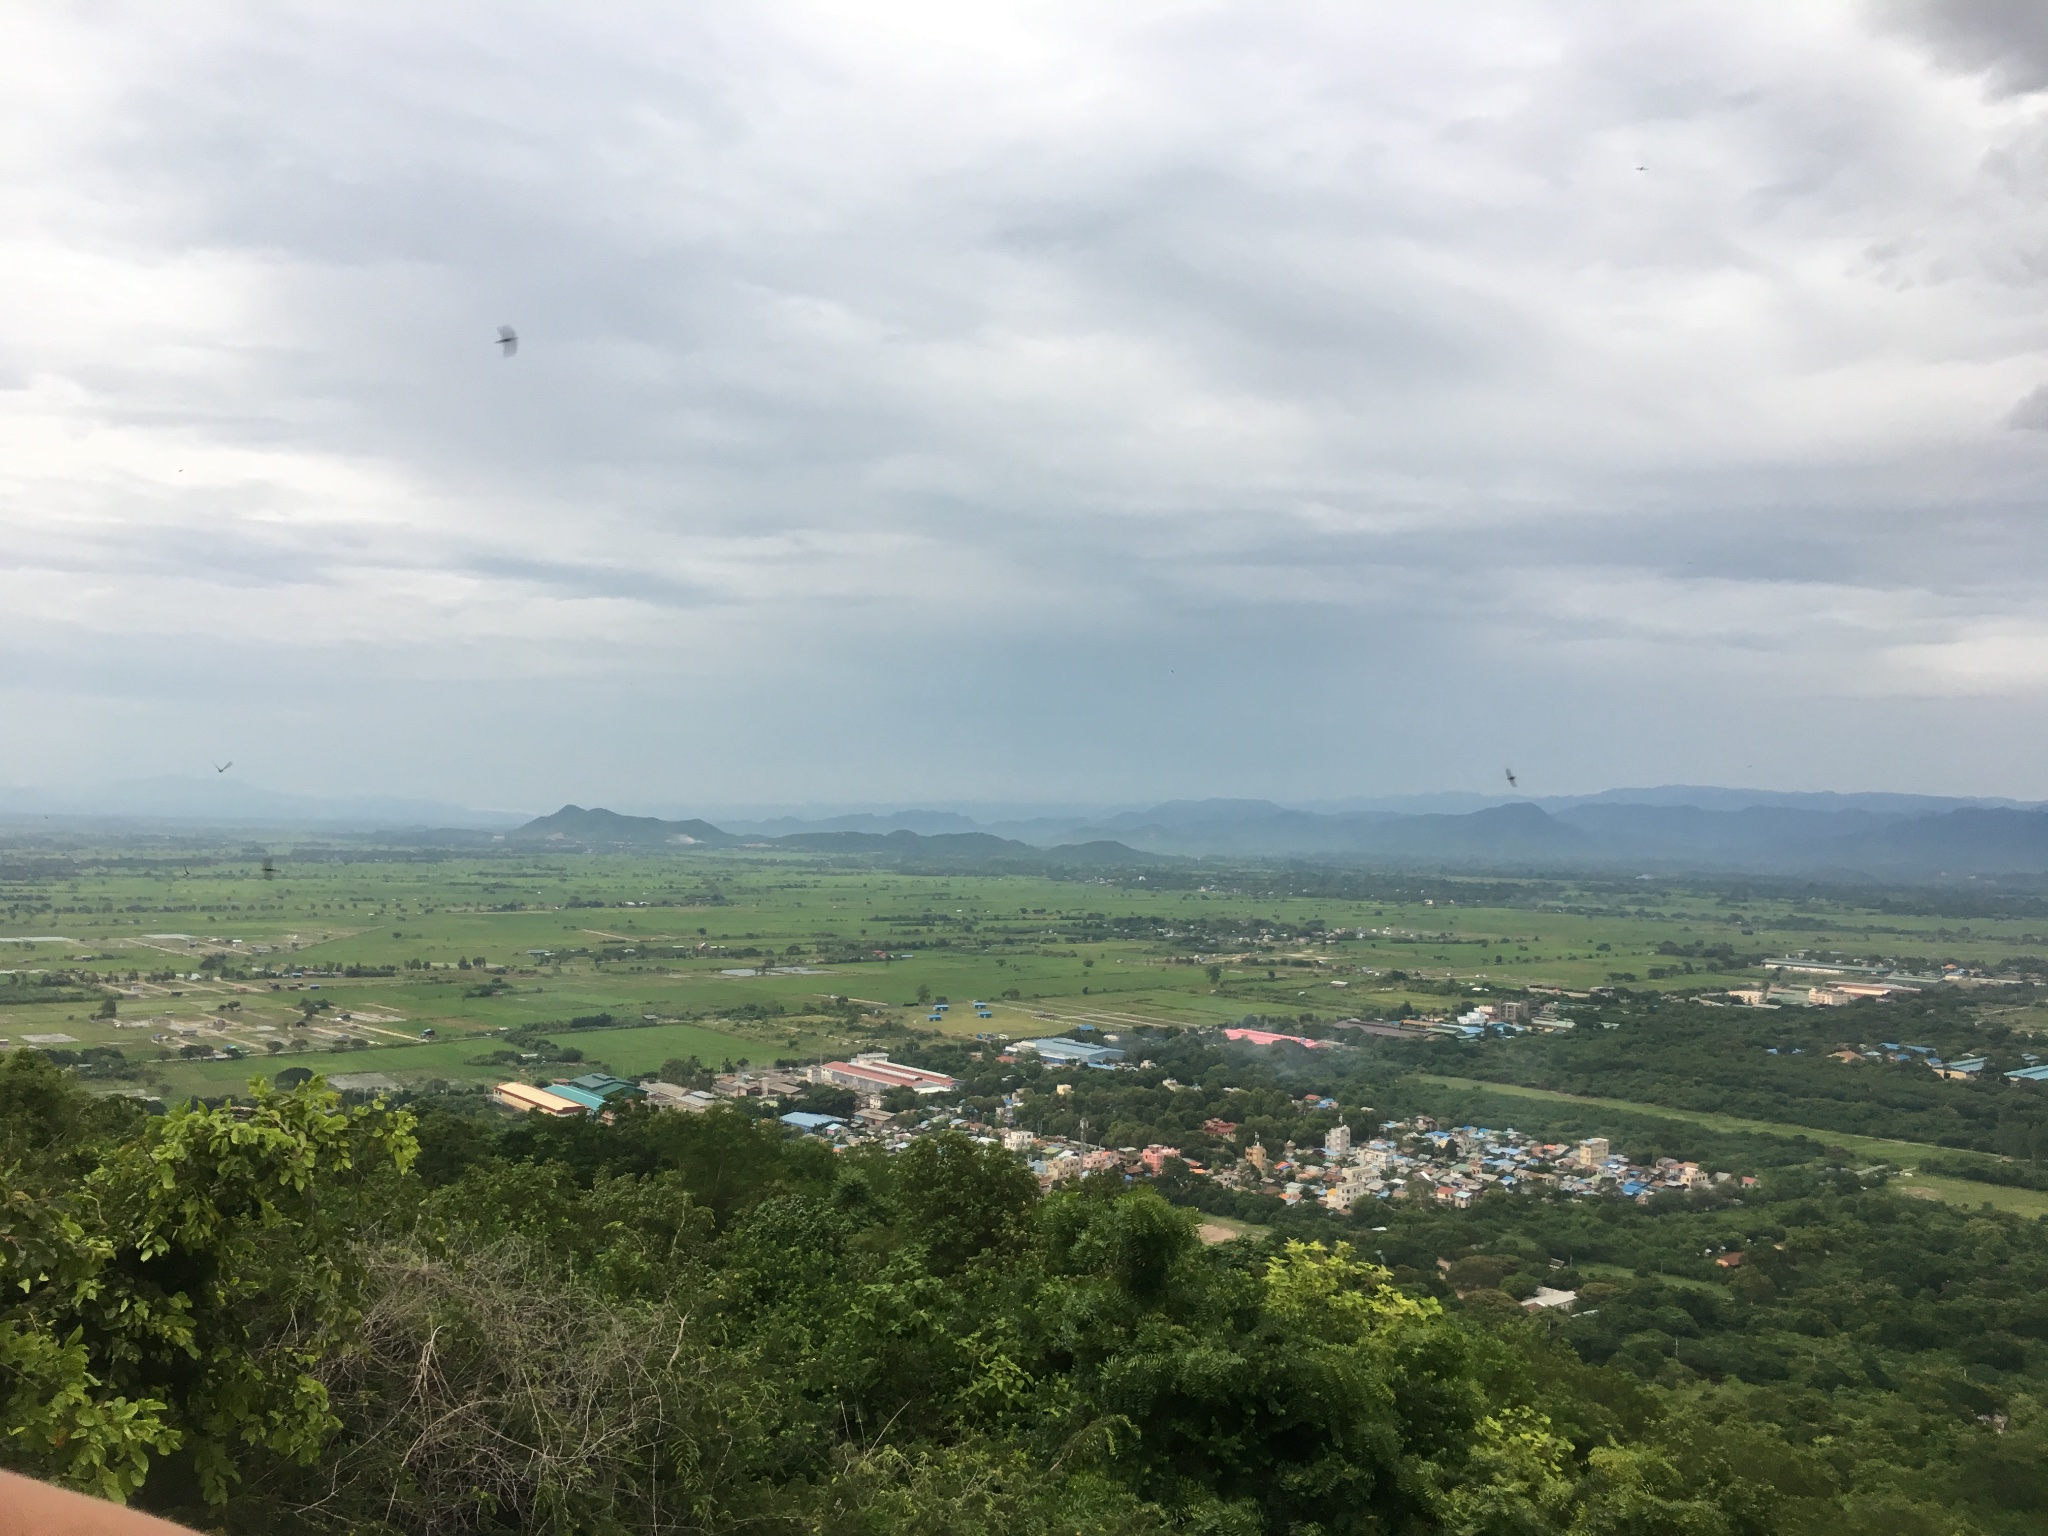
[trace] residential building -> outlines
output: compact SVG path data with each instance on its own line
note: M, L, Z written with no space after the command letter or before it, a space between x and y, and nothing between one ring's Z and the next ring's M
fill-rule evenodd
M1151 1144L1146 1147L1141 1155L1141 1161L1148 1171L1155 1175L1163 1171L1165 1162L1169 1159L1180 1159L1181 1155L1179 1148L1158 1144Z

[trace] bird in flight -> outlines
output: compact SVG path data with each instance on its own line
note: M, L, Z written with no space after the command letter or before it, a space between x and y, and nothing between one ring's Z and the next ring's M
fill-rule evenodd
M1507 781L1511 788L1518 788L1518 780L1511 768L1505 768L1504 770Z
M275 864L271 858L266 857L262 862L261 867L262 878L266 880L274 879L277 872Z
M508 359L517 354L518 346L518 336L515 329L509 325L500 325L498 329L498 334L495 344L502 348L502 356Z
M216 769L216 774L224 774L227 770L233 766L232 760L225 763L214 765Z

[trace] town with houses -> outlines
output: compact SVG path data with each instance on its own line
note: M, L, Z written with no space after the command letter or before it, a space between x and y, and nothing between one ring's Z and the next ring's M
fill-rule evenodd
M1223 1188L1275 1197L1291 1205L1310 1201L1341 1215L1376 1200L1467 1207L1490 1189L1648 1202L1656 1194L1755 1183L1755 1178L1667 1158L1639 1165L1616 1153L1607 1137L1549 1143L1511 1129L1439 1125L1427 1116L1331 1127L1318 1146L1239 1144L1237 1123L1215 1118L1202 1125L1205 1135L1242 1150L1212 1167L1170 1145L1113 1147L1036 1133L1015 1123L1029 1088L1008 1095L991 1123L955 1114L956 1079L873 1052L799 1068L719 1073L709 1089L592 1073L540 1087L513 1080L497 1085L495 1099L509 1110L567 1117L609 1114L622 1100L637 1100L654 1110L695 1113L727 1101L750 1100L766 1111L799 1099L815 1084L850 1091L859 1107L845 1116L789 1108L778 1117L792 1134L815 1137L841 1150L870 1144L897 1151L919 1136L952 1129L1001 1145L1027 1162L1045 1189L1103 1171L1138 1180L1173 1175L1213 1180ZM1099 1043L1057 1036L1002 1044L1004 1061L1030 1056L1053 1069L1112 1070L1129 1067L1114 1035ZM1238 1043L1328 1048L1332 1042L1238 1026L1221 1033ZM1501 1018L1490 1008L1459 1029L1540 1028L1540 1023ZM1303 1111L1338 1110L1337 1101L1310 1092L1300 1100ZM1074 1081L1053 1081L1055 1095L1072 1094Z

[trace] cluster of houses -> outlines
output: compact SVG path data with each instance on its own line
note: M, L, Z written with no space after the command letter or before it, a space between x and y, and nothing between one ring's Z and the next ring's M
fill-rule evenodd
M1925 1068L1946 1079L1968 1081L1982 1079L1990 1068L1990 1059L1980 1054L1970 1053L1944 1060L1934 1046L1895 1042L1845 1046L1830 1053L1831 1059L1849 1064L1860 1064L1867 1061L1885 1062ZM2048 1082L2048 1067L2035 1052L2022 1052L2023 1066L2002 1073L2006 1080Z
M957 1095L958 1081L944 1074L891 1061L879 1051L796 1069L719 1074L710 1090L655 1081L631 1082L598 1071L540 1086L514 1081L498 1084L494 1096L506 1109L555 1116L606 1116L628 1099L657 1110L696 1113L725 1101L755 1099L778 1105L800 1097L814 1085L850 1091L858 1108L843 1116L792 1107L778 1118L793 1130L842 1146L875 1143L894 1149L935 1127L965 1128L1025 1158L1044 1187L1106 1170L1134 1178L1157 1177L1173 1165L1233 1188L1277 1196L1291 1204L1313 1200L1340 1214L1367 1200L1426 1201L1465 1208L1491 1188L1507 1191L1542 1189L1577 1198L1623 1198L1645 1203L1658 1192L1700 1190L1733 1182L1736 1175L1669 1158L1639 1165L1616 1153L1603 1136L1570 1143L1544 1142L1513 1130L1474 1126L1441 1127L1427 1116L1381 1123L1373 1139L1357 1143L1347 1123L1329 1129L1320 1148L1286 1144L1276 1153L1255 1140L1238 1159L1213 1170L1170 1145L1112 1148L1061 1137L1043 1137L1013 1124L1022 1095L1011 1096L993 1133L954 1116L927 1117L918 1125L899 1124L900 1109ZM1123 1055L1116 1047L1051 1037L1008 1047L1076 1067L1114 1067ZM1219 1119L1204 1124L1204 1134L1229 1143L1239 1127ZM1304 1110L1335 1110L1335 1101L1308 1094Z
M1663 1157L1650 1164L1635 1164L1614 1153L1607 1138L1594 1137L1575 1143L1544 1143L1514 1131L1472 1126L1441 1128L1427 1116L1384 1123L1374 1139L1356 1144L1348 1124L1331 1128L1321 1149L1299 1149L1289 1142L1277 1157L1255 1141L1239 1164L1216 1177L1238 1188L1277 1195L1292 1204L1314 1198L1333 1211L1347 1212L1364 1199L1423 1200L1464 1208L1492 1187L1508 1191L1542 1188L1578 1198L1619 1197L1645 1203L1658 1192L1696 1190L1735 1181L1735 1174L1704 1170L1697 1164Z
M1277 1154L1255 1140L1235 1164L1212 1170L1171 1145L1109 1148L1009 1128L1000 1134L1004 1145L1027 1159L1044 1187L1099 1171L1119 1171L1131 1177L1156 1177L1175 1159L1190 1173L1242 1190L1277 1196L1291 1205L1313 1200L1340 1214L1367 1200L1426 1200L1464 1209L1492 1186L1508 1191L1540 1188L1577 1198L1623 1198L1645 1203L1657 1192L1698 1190L1734 1183L1753 1187L1755 1178L1705 1170L1699 1164L1664 1158L1640 1165L1614 1153L1607 1138L1594 1137L1575 1143L1542 1143L1515 1131L1471 1126L1440 1128L1426 1116L1383 1123L1375 1139L1355 1144L1350 1126L1341 1124L1327 1132L1321 1148L1298 1148L1290 1141ZM1237 1132L1234 1124L1216 1119L1204 1125L1207 1134L1226 1138ZM1328 1100L1304 1107L1335 1108Z

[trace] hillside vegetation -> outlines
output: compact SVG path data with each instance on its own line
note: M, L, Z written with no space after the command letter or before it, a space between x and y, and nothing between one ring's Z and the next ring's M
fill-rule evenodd
M734 1111L539 1125L342 1104L317 1083L148 1118L121 1101L92 1101L37 1053L18 1052L0 1067L0 1129L9 1173L0 1246L6 1461L21 1469L233 1531L1306 1532L1711 1533L2034 1530L2048 1499L2036 1374L2048 1253L2039 1224L1931 1213L1844 1177L1804 1173L1753 1208L1660 1213L1500 1199L1471 1212L1418 1212L1387 1233L1331 1228L1203 1247L1191 1213L1116 1177L1042 1196L1026 1170L1001 1149L942 1133L895 1156L833 1153ZM1600 1306L1558 1327L1526 1318L1499 1288L1563 1241L1617 1279L1580 1281ZM1760 1258L1732 1289L1655 1276L1656 1253L1712 1238L1745 1242Z

